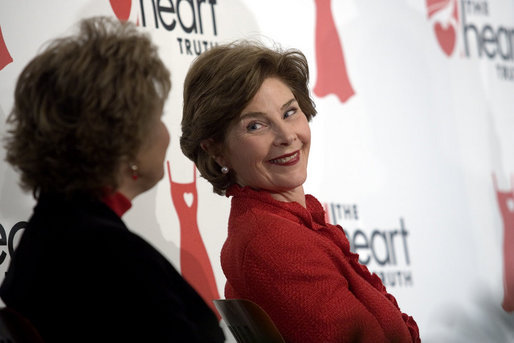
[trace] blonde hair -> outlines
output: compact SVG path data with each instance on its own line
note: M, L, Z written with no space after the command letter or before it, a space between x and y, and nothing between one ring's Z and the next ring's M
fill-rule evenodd
M117 173L121 162L134 157L148 133L148 122L166 99L171 86L170 73L158 56L157 49L148 36L138 30L134 24L105 17L96 17L82 20L78 34L52 40L42 52L29 62L20 75L16 85L14 106L7 121L11 127L5 140L6 160L20 172L22 189L33 191L35 198L41 192L51 192L72 193L77 191L99 195L105 187L118 188Z

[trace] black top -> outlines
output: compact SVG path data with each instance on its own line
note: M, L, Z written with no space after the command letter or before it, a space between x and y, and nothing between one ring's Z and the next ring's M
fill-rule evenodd
M47 342L224 342L224 335L214 314L203 300L175 269L164 256L139 236L129 231L121 219L105 203L79 196L69 199L56 195L45 194L40 197L14 255L0 290L0 296L7 306L14 308L29 319Z

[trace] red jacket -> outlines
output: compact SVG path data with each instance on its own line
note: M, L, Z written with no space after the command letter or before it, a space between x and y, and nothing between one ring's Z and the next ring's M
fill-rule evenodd
M228 236L221 253L221 264L227 279L225 298L245 298L256 302L270 315L287 342L420 342L418 327L413 318L401 312L394 297L387 293L379 277L358 262L358 255L350 252L349 243L341 227L325 223L323 206L312 196L306 195L306 208L295 202L281 202L273 199L269 193L235 185L227 191L227 196L233 196L228 229Z

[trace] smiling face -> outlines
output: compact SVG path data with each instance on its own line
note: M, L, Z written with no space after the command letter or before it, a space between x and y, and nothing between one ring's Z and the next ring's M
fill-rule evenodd
M243 110L238 121L229 128L225 141L225 145L222 154L216 159L220 165L229 167L236 177L236 182L240 185L269 191L276 200L287 201L296 201L305 205L305 199L303 187L307 174L307 167L311 136L308 121L288 86L278 78L270 77L265 80L252 100Z

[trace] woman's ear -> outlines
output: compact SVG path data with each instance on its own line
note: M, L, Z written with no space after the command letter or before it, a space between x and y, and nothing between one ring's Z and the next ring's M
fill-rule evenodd
M201 140L200 147L210 156L215 160L218 165L223 166L228 166L227 162L223 156L221 143L217 143L211 138L210 138L202 141Z
M213 155L213 150L214 142L212 138L208 138L210 139L205 139L200 142L200 147L211 156Z

